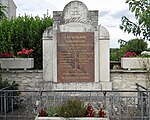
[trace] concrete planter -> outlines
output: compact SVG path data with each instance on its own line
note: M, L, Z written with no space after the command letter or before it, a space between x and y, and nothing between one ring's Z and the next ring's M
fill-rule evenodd
M98 118L94 117L83 117L73 118L69 118L55 117L36 117L35 120L109 120L109 118L102 118L96 117Z
M121 58L121 68L130 70L131 69L148 69L149 71L150 67L150 58Z
M4 69L8 69L6 70L13 69L25 69L23 70L29 69L34 67L34 58L1 58L1 68Z

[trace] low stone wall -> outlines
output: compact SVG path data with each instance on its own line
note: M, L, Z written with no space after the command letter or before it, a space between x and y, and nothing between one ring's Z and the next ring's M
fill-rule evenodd
M111 70L111 72L110 77L113 85L111 86L113 86L113 90L136 90L137 86L135 84L137 83L142 86L146 88L149 88L150 84L149 86L150 78L150 72L149 72L145 70Z
M136 86L135 83L137 83L147 88L149 88L150 74L150 72L149 72L142 70L111 70L110 79L112 83L113 90L136 90ZM4 70L0 70L0 74L3 80L6 80L11 83L11 82L15 81L20 84L20 90L39 90L41 86L43 78L43 71L41 70L25 70L27 71L21 70L10 70L8 71ZM48 89L49 87L47 86L46 88ZM47 85L50 83L46 83Z
M43 77L43 71L41 70L25 70L27 71L23 70L10 70L8 71L4 70L0 70L0 74L3 80L6 80L11 83L14 81L20 85L19 88L21 90L38 90L40 86L40 84L38 84L42 81Z

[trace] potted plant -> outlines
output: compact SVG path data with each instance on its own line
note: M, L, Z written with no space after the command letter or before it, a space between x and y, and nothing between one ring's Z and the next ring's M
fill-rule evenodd
M99 107L97 111L93 108L93 106L89 103L85 106L84 102L78 99L73 98L73 99L66 100L63 104L56 106L54 106L50 107L46 113L46 110L42 109L40 110L38 115L36 116L35 120L109 120L109 118L107 112L101 107Z
M17 56L19 57L14 56L14 55L7 52L6 52L2 54L0 54L1 62L1 68L4 69L8 69L6 70L13 69L22 69L27 70L25 69L33 68L34 66L34 58L31 58L33 50L32 49L28 50L24 48L16 54L18 54Z
M129 69L127 70L134 69L145 69L149 70L150 68L150 56L148 55L143 54L136 56L138 55L134 52L126 52L125 56L121 58L121 67L124 69Z

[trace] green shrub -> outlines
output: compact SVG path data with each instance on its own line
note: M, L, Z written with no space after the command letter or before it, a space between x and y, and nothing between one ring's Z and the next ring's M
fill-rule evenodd
M59 107L57 106L52 106L54 107L50 107L48 110L48 116L50 117L54 117L59 116Z
M4 5L1 3L0 4L0 20L5 17L6 17L6 13L5 15L6 11L6 6L2 6Z
M2 89L8 87L7 90L18 90L19 84L18 84L14 81L11 83L10 83L6 80L2 80L1 74L0 76L0 89ZM19 95L21 93L18 94L17 92L13 92L16 94L14 95Z
M60 105L59 112L59 116L67 118L70 117L81 117L85 115L86 111L86 107L84 106L84 102L83 102L78 99L75 99L74 98L67 100L61 107Z
M119 61L120 57L119 59L120 56L119 55L119 48L111 48L110 51L110 60L113 61Z
M10 86L11 85L7 82L9 81L3 81L1 75L0 76L0 89Z

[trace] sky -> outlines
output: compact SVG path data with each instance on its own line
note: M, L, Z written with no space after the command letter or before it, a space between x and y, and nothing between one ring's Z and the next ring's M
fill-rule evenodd
M134 16L134 14L129 11L128 3L127 5L125 2L127 0L79 0L81 1L86 5L89 10L99 10L99 24L100 24L105 27L109 31L110 37L110 47L113 48L118 48L119 46L118 40L121 39L122 39L127 41L136 37L131 34L124 33L121 29L120 31L119 25L121 24L121 17L124 16L128 17L130 20L135 21ZM63 9L67 3L68 3L72 0L14 0L15 3L17 7L17 16L21 15L21 16L26 14L29 15L35 16L37 15L41 17L43 17L43 15L48 13L51 17L53 16L52 13L54 11L63 11ZM150 43L148 43L149 45L150 47Z

